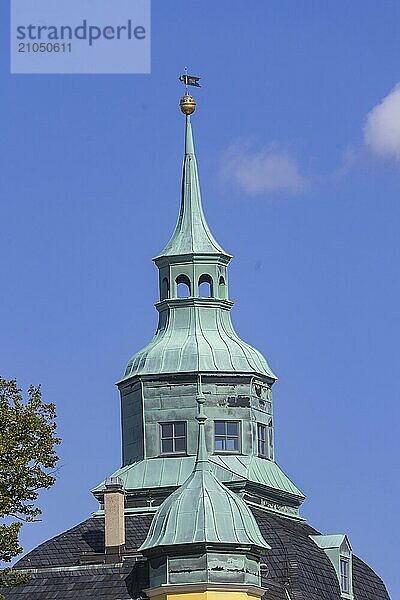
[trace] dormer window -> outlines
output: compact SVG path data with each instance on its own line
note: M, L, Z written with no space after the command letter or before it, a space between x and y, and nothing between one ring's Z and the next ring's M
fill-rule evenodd
M161 423L160 426L161 450L161 454L186 454L186 422L170 422L168 423Z
M340 573L341 591L345 593L349 593L350 589L349 576L349 558L342 556L340 556Z
M320 549L324 552L331 562L335 570L340 588L340 595L343 600L354 600L352 577L352 550L348 539L345 534L338 534L336 535L312 535L310 537Z

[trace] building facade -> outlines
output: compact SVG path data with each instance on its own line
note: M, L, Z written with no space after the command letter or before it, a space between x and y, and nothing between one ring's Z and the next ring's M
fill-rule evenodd
M9 600L75 598L182 600L262 599L269 600L386 600L390 599L380 578L354 554L346 534L322 535L305 522L299 511L305 496L277 464L274 449L273 387L276 377L262 354L238 336L231 322L232 303L229 292L229 265L231 257L214 238L204 216L190 117L195 108L195 101L187 92L180 104L185 117L185 142L180 211L173 235L161 253L154 258L159 277L158 326L154 338L131 358L118 385L121 397L123 466L93 490L100 509L86 521L38 547L20 560L16 568L30 571L29 583L4 593Z

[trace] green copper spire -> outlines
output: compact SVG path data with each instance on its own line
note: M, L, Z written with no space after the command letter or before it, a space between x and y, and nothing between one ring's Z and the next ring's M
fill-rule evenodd
M202 206L190 116L196 106L193 97L185 94L181 101L181 109L185 114L185 153L183 169L181 204L178 220L174 233L161 254L154 259L159 271L160 302L155 305L160 314L156 335L148 345L133 356L126 368L124 379L142 375L185 372L240 372L264 375L272 379L276 378L263 356L255 349L239 338L230 320L230 310L233 304L229 299L228 280L228 265L231 258L214 239L206 222ZM179 286L184 288L185 295L180 295Z
M196 106L196 100L186 92L179 104L185 115L185 155L183 168L182 199L178 222L173 235L163 254L153 260L158 268L159 298L156 304L158 325L153 339L132 356L118 385L121 395L123 442L123 466L114 475L122 478L131 506L142 510L145 497L150 510L178 488L159 510L145 547L154 548L159 544L188 544L195 540L223 540L240 544L264 543L242 498L259 506L296 517L304 496L275 463L272 388L276 377L262 354L238 336L231 321L232 302L229 291L229 264L231 257L224 253L211 234L203 214L190 117ZM263 330L269 326L268 299L257 295L251 300L265 307L262 322ZM102 483L93 492L101 500L105 488ZM241 497L234 495L231 490L240 489ZM207 422L203 410L204 399L208 418Z
M183 168L181 200L181 206L177 224L170 240L164 249L158 257L194 254L215 254L230 257L215 240L208 226L203 212L197 165L194 147L190 115L186 115L185 144L185 154Z

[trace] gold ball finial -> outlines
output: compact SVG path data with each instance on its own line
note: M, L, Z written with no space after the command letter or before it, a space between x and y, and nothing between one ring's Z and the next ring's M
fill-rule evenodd
M194 98L190 95L186 94L181 98L180 103L180 108L183 114L188 115L192 114L195 110L196 108L196 102Z

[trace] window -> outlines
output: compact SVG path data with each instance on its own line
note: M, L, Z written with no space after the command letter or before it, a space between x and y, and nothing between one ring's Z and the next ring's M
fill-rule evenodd
M219 298L224 299L226 299L226 284L224 279L225 278L221 276L219 279Z
M215 421L214 425L215 439L215 451L228 452L240 452L240 422L236 421Z
M186 453L186 422L175 422L173 423L161 423L161 454L179 454Z
M351 592L350 591L349 580L349 559L341 556L340 559L340 578L341 588L342 592L347 593Z
M272 460L274 458L273 453L273 431L272 420L270 420L268 424L268 442L269 458Z
M213 282L211 276L207 274L204 274L200 276L198 284L199 286L199 296L202 297L212 297L213 295Z
M170 296L169 282L167 278L163 278L162 282L161 291L161 299L163 300L169 298Z
M267 425L258 423L257 429L258 437L258 452L259 456L271 459L273 458L272 427L272 421L271 419Z
M258 454L263 457L268 457L269 455L268 450L267 427L266 425L262 424L258 424Z
M185 298L190 297L191 293L191 286L189 278L185 275L181 274L183 275L179 275L176 279L177 289L177 297L180 298Z

